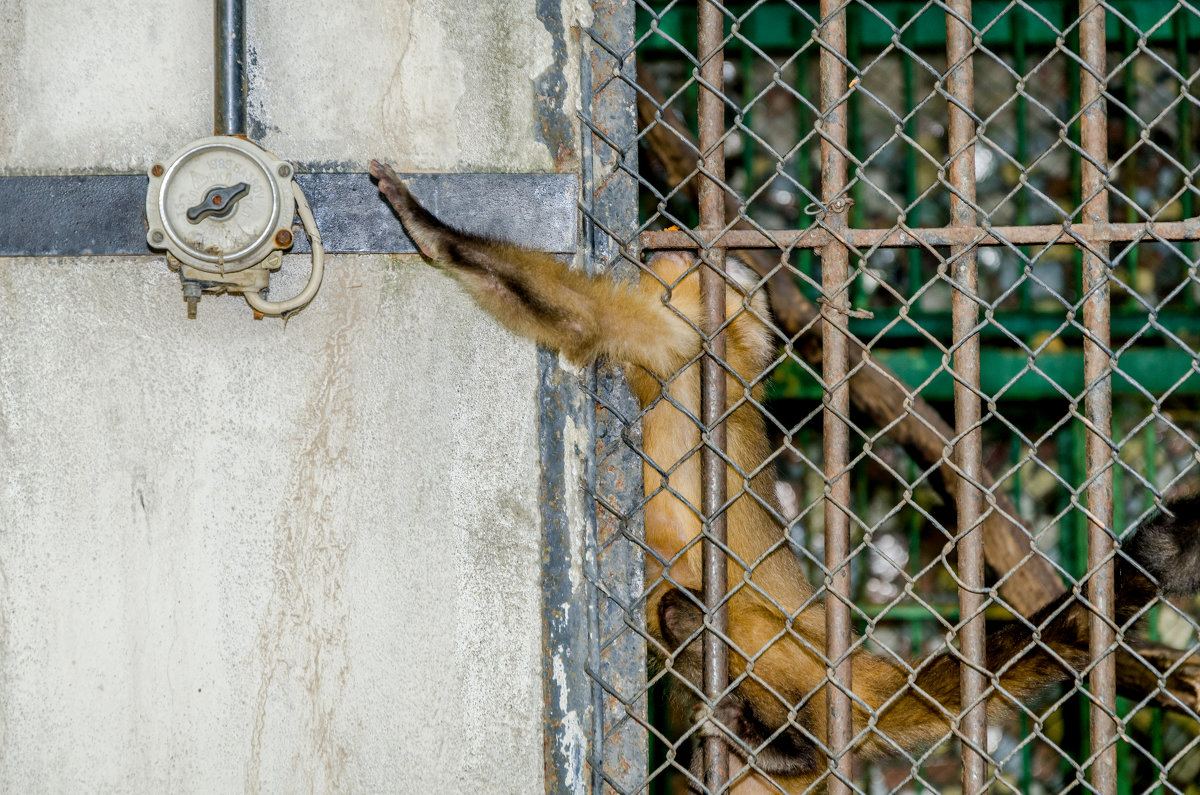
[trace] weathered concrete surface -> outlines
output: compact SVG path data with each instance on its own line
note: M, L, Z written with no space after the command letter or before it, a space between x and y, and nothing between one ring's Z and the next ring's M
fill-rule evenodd
M164 157L198 136L212 134L212 3L189 1L166 4L145 0L0 0L0 64L6 77L0 83L0 174L120 173L145 171L156 157Z
M288 323L254 321L240 299L204 297L197 322L186 322L177 279L158 257L58 260L0 259L0 792L228 793L542 791L542 700L535 349L486 320L451 280L414 258L333 257L315 303ZM360 169L370 155L390 158L402 169L526 171L562 166L535 134L537 77L562 55L531 1L318 3L251 3L252 108L265 144L286 160ZM0 174L136 172L211 129L211 2L0 0ZM299 289L307 273L305 258L289 258L271 291L277 300Z
M540 789L541 701L533 350L484 319L448 279L417 260L335 259L319 304L287 325L253 321L240 301L203 300L200 320L186 324L175 278L149 259L2 262L0 270L0 791L7 792L458 791L495 784L498 770L516 793Z
M369 157L386 157L401 171L550 171L556 158L538 138L537 81L555 62L554 37L537 15L537 0L475 0L453 3L425 0L330 3L319 0L269 0L247 4L250 136L281 157L316 168L364 171ZM0 174L140 172L194 138L212 133L212 3L199 0L164 4L147 0L121 0L117 4L75 0L0 0L0 61L7 75L0 87ZM572 113L577 101L577 46L565 29L559 34L570 50L571 91L566 100ZM586 3L563 2L565 25L574 24Z
M417 260L335 259L318 304L288 324L254 322L240 301L203 300L197 323L183 322L178 283L152 260L5 261L0 274L0 791L236 791L454 791L494 783L497 770L520 792L539 789L540 722L538 559L533 349L486 321L448 279Z
M249 40L252 132L270 149L288 152L291 159L356 170L371 156L388 158L399 171L553 171L553 158L536 138L534 80L552 64L552 36L536 18L534 0L476 0L469 2L328 3L321 0L270 0L248 5L249 25L257 31L283 19L289 36L272 36ZM347 110L331 114L329 107Z

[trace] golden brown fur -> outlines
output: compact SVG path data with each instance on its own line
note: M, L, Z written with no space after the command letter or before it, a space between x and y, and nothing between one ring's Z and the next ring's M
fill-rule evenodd
M632 389L644 408L643 433L648 585L647 625L669 665L694 683L699 679L702 614L696 594L701 589L699 388L701 311L698 264L692 254L668 252L655 256L635 283L627 285L574 272L553 257L457 232L440 223L417 203L389 167L372 162L372 173L421 252L448 267L482 306L512 330L560 351L579 364L605 359L625 364ZM734 749L751 767L742 770L734 792L803 792L820 777L826 763L813 742L825 740L824 610L786 541L774 495L773 470L763 416L761 376L775 352L765 323L767 308L761 292L747 294L742 265L730 259L732 282L726 289L728 400L735 408L727 421L728 485L729 600L730 674L735 678L752 672L717 709L717 717L741 739ZM901 663L858 649L852 659L856 733L874 723L855 749L860 754L886 754L930 744L944 738L959 707L959 663L950 653L925 661L914 674ZM1026 626L1016 623L988 637L988 665L1003 690L1022 701L1070 675L1087 663L1087 612L1066 596L1036 615L1040 644ZM1163 519L1142 530L1139 564L1175 590L1195 588L1200 571L1200 538L1196 531L1200 502L1180 503L1176 519ZM1136 566L1125 564L1119 572L1120 621L1128 621L1156 592ZM1006 695L992 695L988 712L999 716L1012 705ZM1175 574L1177 560L1195 569Z

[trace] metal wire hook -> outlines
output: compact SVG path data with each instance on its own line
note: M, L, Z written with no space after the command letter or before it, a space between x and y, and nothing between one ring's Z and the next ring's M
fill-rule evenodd
M804 207L803 212L807 215L821 219L830 214L842 214L855 204L854 199L847 197L839 197L826 205L816 202L810 203Z

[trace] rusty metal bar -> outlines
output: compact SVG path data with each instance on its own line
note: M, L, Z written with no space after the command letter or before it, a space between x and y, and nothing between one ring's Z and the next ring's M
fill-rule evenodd
M986 666L984 559L982 525L983 493L980 487L982 470L981 406L978 394L980 374L980 345L977 298L978 284L976 248L969 244L952 247L950 262L955 288L952 295L955 428L955 462L961 481L956 500L958 532L957 553L960 616L964 619L958 633L961 654L959 735L962 742L962 790L967 795L985 792L987 775ZM951 0L946 11L947 44L948 137L951 224L958 228L976 226L976 198L975 149L973 49L970 0Z
M1114 612L1114 544L1112 532L1112 498L1111 441L1112 415L1110 349L1110 303L1108 245L1096 241L1083 251L1084 327L1085 412L1088 428L1086 440L1088 531L1088 598L1095 610L1090 623L1090 649L1094 667L1089 676L1091 694L1090 727L1092 762L1090 782L1097 795L1111 795L1116 792L1117 776L1116 674L1115 633L1112 627ZM1100 226L1108 223L1107 166L1107 116L1103 98L1106 76L1105 12L1099 0L1080 0L1081 109L1082 188L1084 220Z
M577 773L578 757L570 757L575 765L562 764L575 749L565 738L575 724L562 711L577 708L574 700L552 707L548 688L544 719L557 733L555 750L546 745L547 795L636 791L650 773L648 731L629 715L647 715L646 638L626 627L645 625L644 602L638 598L645 582L645 553L632 539L645 535L640 507L644 499L639 450L629 434L629 418L637 416L639 406L623 376L611 364L587 371L585 391L598 398L576 423L590 431L596 446L586 451L585 481L596 505L606 505L606 510L585 511L584 573L589 593L585 605L589 643L588 670L591 675L590 723L583 710L576 713L590 731L586 774ZM626 112L636 101L634 58L617 56L632 50L635 34L635 9L627 4L591 0L592 24L581 37L581 168L584 225L579 245L587 272L625 278L638 269L625 259L624 247L638 227L637 188L637 121ZM547 6L545 11L561 23L561 12ZM547 665L552 667L559 654L553 653ZM561 762L557 771L550 767L550 761ZM616 71L624 79L612 79Z
M696 248L698 239L706 247L733 249L788 248L822 249L834 242L860 250L872 248L944 247L958 245L986 246L1056 244L1124 242L1142 239L1174 241L1200 241L1200 217L1182 221L1137 223L1093 223L1026 226L993 226L986 229L975 225L894 230L890 229L841 229L834 233L823 227L813 227L808 229L771 231L770 236L756 230L736 229L720 232L661 230L644 232L639 237L639 245L646 250Z
M851 792L852 765L849 752L852 737L851 660L850 572L848 558L850 546L850 518L847 512L850 503L849 450L849 427L845 420L849 415L847 331L850 276L848 248L836 237L847 225L846 97L847 75L844 59L846 50L846 16L842 0L821 0L820 49L821 116L822 200L831 239L821 251L822 292L825 303L822 331L823 350L822 377L825 387L823 456L826 496L824 505L826 588L826 634L825 653L828 661L826 694L829 777L826 784L829 795L846 795Z
M703 594L710 622L704 637L703 687L708 704L713 707L721 700L728 683L728 657L726 643L728 619L724 601L727 589L726 518L723 511L727 493L726 466L721 456L726 444L726 429L721 419L726 409L725 336L720 330L726 315L725 250L717 248L703 250L700 277L707 354L702 361L701 410L706 444L702 451L702 510L706 521L703 542ZM712 230L720 229L725 223L724 185L725 171L724 153L723 46L723 12L720 0L701 0L698 11L698 51L701 63L698 105L699 142L706 174L699 187L700 228ZM714 795L723 790L729 777L728 749L718 728L711 721L704 730L704 774L706 791Z

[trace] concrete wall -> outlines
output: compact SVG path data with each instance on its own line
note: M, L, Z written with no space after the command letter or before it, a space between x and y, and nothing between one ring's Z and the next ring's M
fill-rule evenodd
M187 322L177 280L158 256L122 258L0 259L0 792L537 792L543 788L536 353L482 316L451 280L412 257L331 256L324 287L311 307L287 323L254 320L241 299L204 297L195 322ZM401 170L552 171L571 159L538 127L547 75L577 75L554 15L573 23L576 12L542 0L291 2L250 2L252 134L279 157L323 168L362 171L369 156L388 158ZM210 2L0 0L0 168L4 174L137 172L211 130ZM271 297L289 296L307 276L305 257L288 257Z

